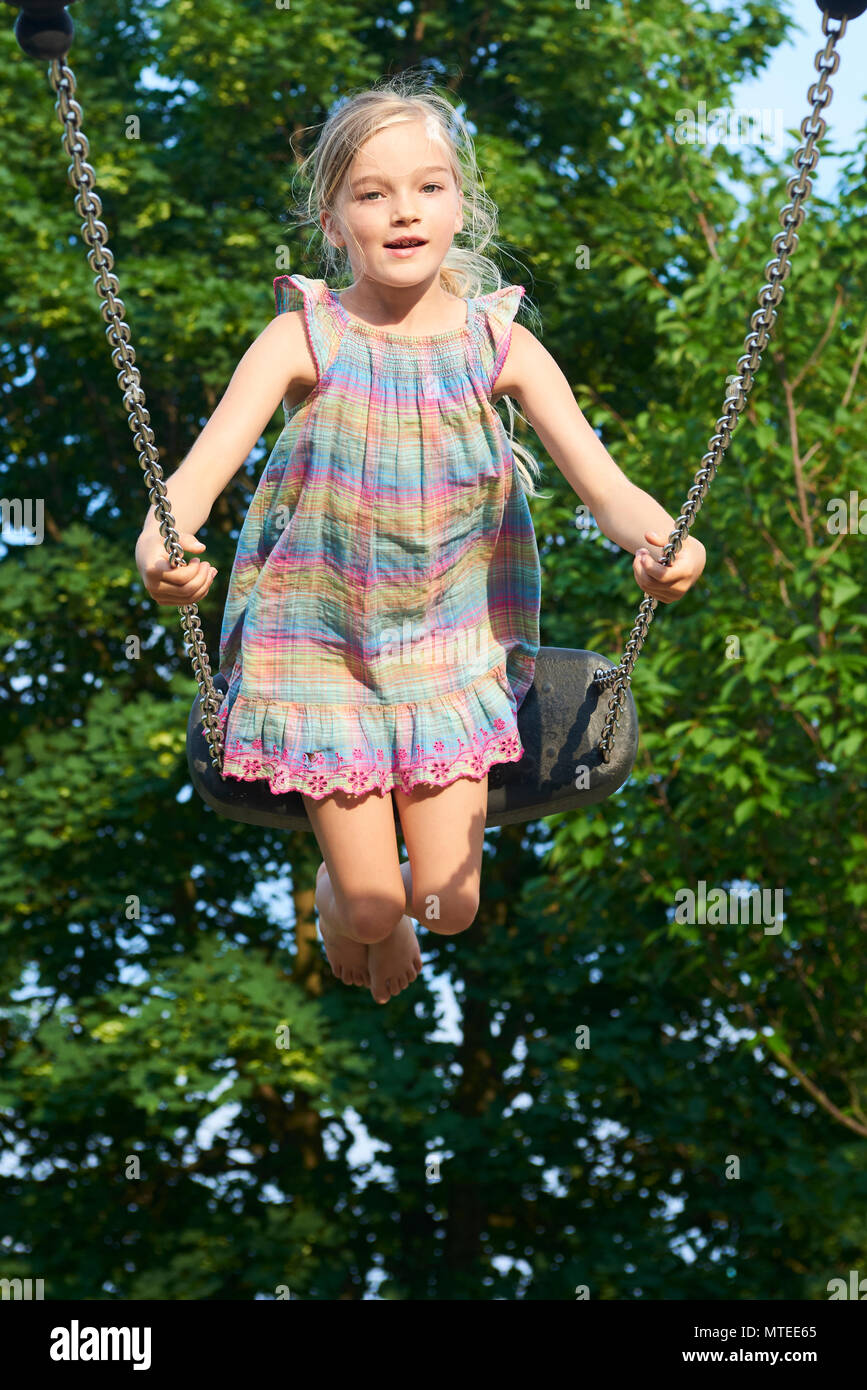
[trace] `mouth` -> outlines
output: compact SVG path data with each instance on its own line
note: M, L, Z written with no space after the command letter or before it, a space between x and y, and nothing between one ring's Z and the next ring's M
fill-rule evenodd
M417 237L402 237L385 244L385 248L397 252L408 253L421 247L427 244L425 240Z

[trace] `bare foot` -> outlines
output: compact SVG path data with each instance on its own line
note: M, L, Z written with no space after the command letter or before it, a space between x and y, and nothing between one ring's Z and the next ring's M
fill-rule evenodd
M368 946L368 960L372 994L376 1002L385 1004L415 980L422 967L420 952L416 935L410 917L405 914L388 938Z
M324 885L323 876L327 877L327 869L323 860L317 871L314 903L319 915L319 928L329 963L336 978L347 984L368 987L372 984L368 966L368 945L356 942L340 933L338 923L331 915L334 909L334 898L329 879Z

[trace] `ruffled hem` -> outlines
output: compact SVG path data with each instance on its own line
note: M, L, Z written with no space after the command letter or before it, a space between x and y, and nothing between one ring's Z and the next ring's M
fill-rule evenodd
M300 791L318 801L338 790L360 797L374 790L382 797L395 788L409 794L418 785L445 786L463 777L479 781L494 764L519 761L524 753L517 727L514 697L503 664L482 676L472 687L421 703L398 705L325 706L251 699L228 691L217 714L225 730L228 717L232 715L230 735L226 740L222 776L247 781L267 779L272 794ZM443 738L442 730L456 723L464 729L464 737ZM351 749L351 757L340 749Z

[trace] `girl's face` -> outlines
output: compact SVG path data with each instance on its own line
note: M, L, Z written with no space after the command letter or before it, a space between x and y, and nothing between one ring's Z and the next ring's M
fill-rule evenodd
M428 135L423 122L397 123L370 138L355 157L340 195L337 217L322 213L322 227L336 245L346 247L356 280L366 277L396 287L413 285L436 276L457 231L462 229L462 193L456 186L443 145ZM397 255L386 244L402 237L418 238L425 243L414 250Z

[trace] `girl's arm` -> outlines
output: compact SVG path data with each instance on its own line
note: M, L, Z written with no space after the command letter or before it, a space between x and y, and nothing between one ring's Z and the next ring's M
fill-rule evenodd
M300 310L279 315L272 319L242 357L220 402L188 454L167 484L168 501L178 529L194 532L207 521L212 505L246 460L291 386L304 376L309 358ZM154 510L150 508L143 530L159 532Z
M281 314L272 319L242 357L221 400L183 462L166 484L167 501L184 550L205 549L194 533L208 520L213 503L244 463L286 394L316 373L305 335L302 310ZM181 567L171 567L153 507L150 508L136 546L136 562L148 592L159 602L179 605L196 601L206 591L215 572L196 559Z
M615 463L578 406L568 382L554 358L523 325L512 325L512 338L505 362L494 389L494 396L506 394L516 398L544 446L577 495L587 505L600 530L610 539L636 556L634 572L640 588L667 603L682 596L700 576L706 560L705 547L695 537L687 536L670 567L658 564L658 557L647 551L644 542L651 541L661 552L675 526L675 521L651 495L634 485Z

